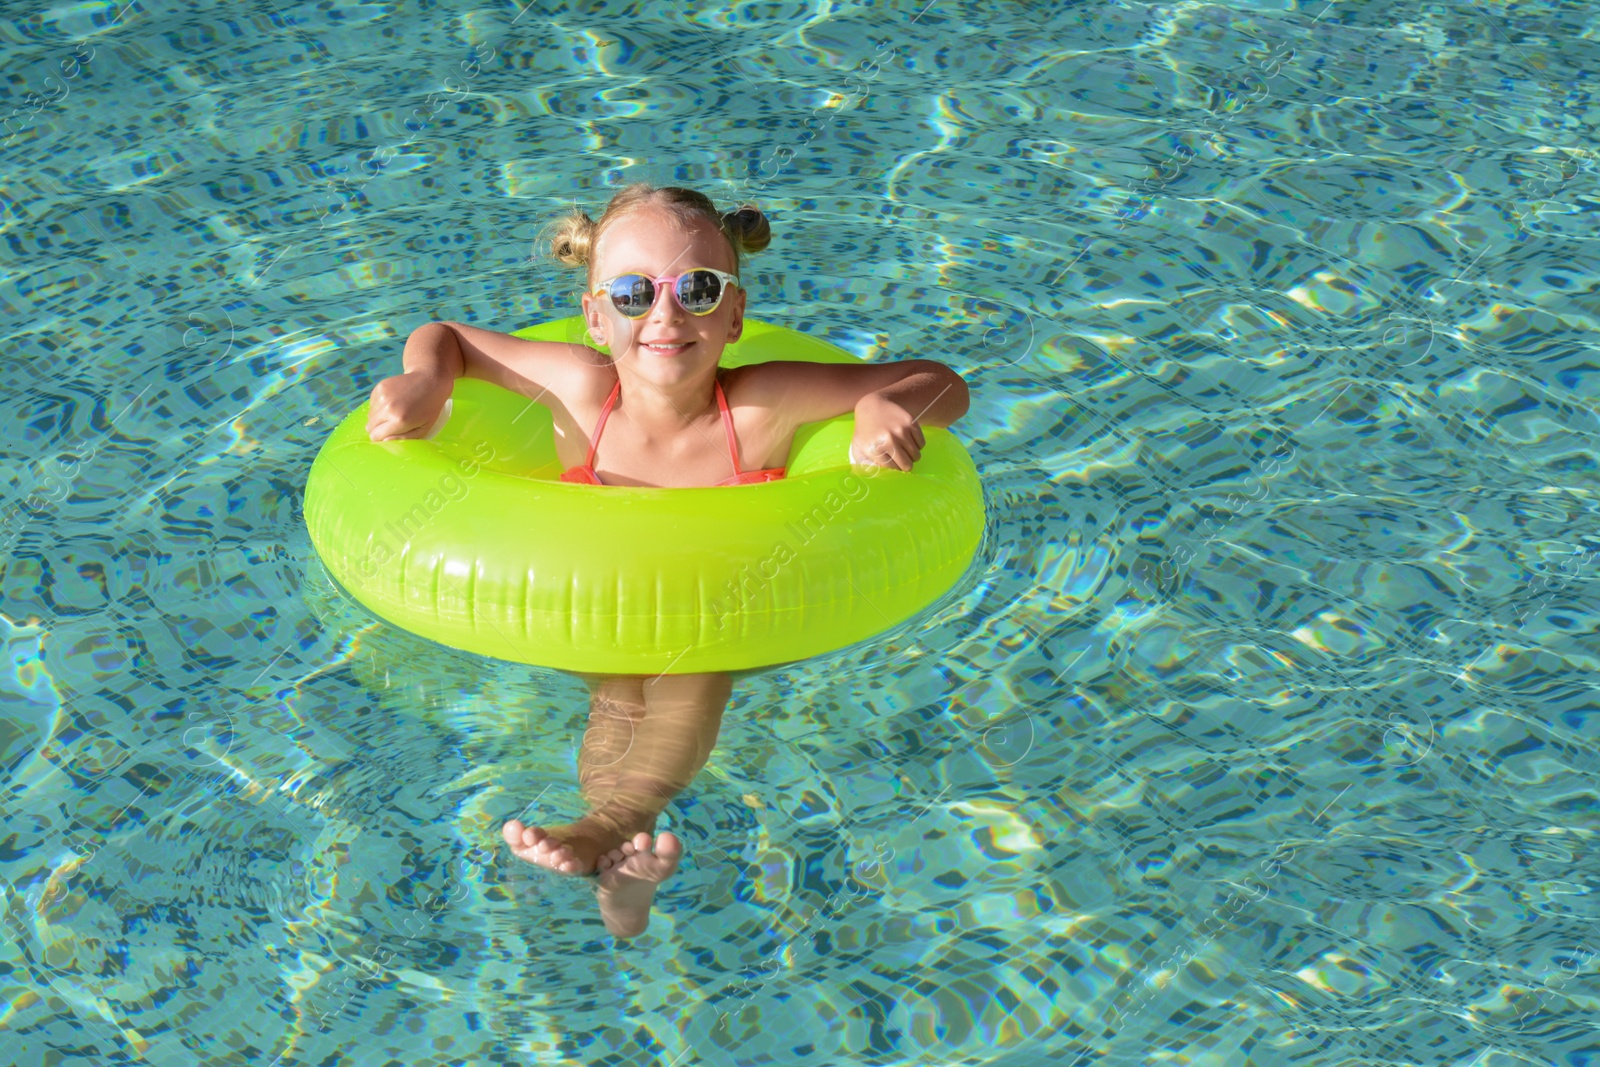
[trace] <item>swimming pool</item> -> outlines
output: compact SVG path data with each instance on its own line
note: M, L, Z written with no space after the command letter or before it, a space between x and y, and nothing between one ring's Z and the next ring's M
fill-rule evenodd
M8 16L3 200L8 338L0 627L6 637L0 1043L15 1064L1455 1064L1592 1062L1600 968L1595 846L1596 466L1593 458L1597 173L1590 106L1600 15L1581 3L918 4L160 5L67 4ZM812 331L873 359L928 355L963 371L974 405L957 427L983 471L992 524L971 579L910 624L854 648L741 679L710 765L667 814L689 849L644 938L614 943L584 889L508 857L498 827L518 813L579 814L573 758L587 706L575 678L441 649L380 623L332 589L303 530L299 491L326 431L390 372L411 328L444 317L507 330L571 311L575 281L528 251L551 214L635 180L686 184L769 208L777 240L749 265L753 314Z

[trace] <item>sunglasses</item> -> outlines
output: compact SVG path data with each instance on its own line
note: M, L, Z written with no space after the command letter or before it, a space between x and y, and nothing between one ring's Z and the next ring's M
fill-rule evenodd
M675 298L682 309L692 315L703 316L711 313L719 306L729 287L741 284L737 276L710 268L694 268L675 276L663 276L652 279L641 273L627 273L598 283L591 294L607 293L618 312L631 319L643 318L655 304L659 285L670 285Z

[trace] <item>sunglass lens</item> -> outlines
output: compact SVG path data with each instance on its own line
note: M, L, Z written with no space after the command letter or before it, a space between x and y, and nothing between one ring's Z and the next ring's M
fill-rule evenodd
M609 291L613 305L623 315L632 318L640 317L648 313L654 302L655 294L655 286L652 280L640 274L631 274L619 277L612 282Z
M722 295L722 284L719 278L709 271L696 269L688 272L679 279L677 286L677 292L680 302L686 310L693 314L706 314L718 306Z

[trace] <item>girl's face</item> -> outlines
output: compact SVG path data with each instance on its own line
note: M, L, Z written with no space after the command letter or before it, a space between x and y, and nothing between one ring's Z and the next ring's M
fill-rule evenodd
M613 360L652 380L664 384L690 378L717 364L725 345L738 339L742 332L745 292L742 286L726 288L720 304L710 314L696 316L681 308L671 286L661 285L649 313L632 320L617 311L608 295L587 293L583 296L584 313L593 341L610 347ZM669 213L649 206L635 210L606 229L596 246L591 277L596 284L629 272L651 277L675 276L694 267L707 267L731 273L735 270L732 250L718 228L700 221L687 228Z

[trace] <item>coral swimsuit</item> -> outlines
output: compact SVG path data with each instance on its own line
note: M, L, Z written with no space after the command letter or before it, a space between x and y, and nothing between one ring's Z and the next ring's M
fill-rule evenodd
M714 484L721 486L751 484L779 480L784 477L786 468L783 467L741 472L738 461L738 451L732 418L720 382L714 382L716 397L727 436L729 450L735 473L729 478ZM598 441L608 416L620 393L620 378L603 405L584 465L565 470L560 477L560 481L581 484L603 485L593 467Z

